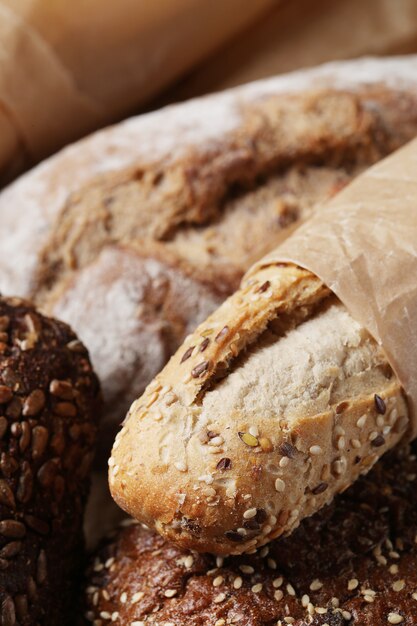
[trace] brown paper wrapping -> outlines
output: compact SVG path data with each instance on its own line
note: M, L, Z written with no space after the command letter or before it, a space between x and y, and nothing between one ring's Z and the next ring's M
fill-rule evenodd
M261 15L274 4L277 0L235 0L203 2L199 0L160 0L153 2L146 0L34 0L0 0L0 177L35 162L63 145L104 124L116 120L134 110Z
M260 267L279 262L292 262L313 272L339 297L354 318L366 328L383 348L408 397L411 417L411 437L417 437L417 167L417 138L398 151L365 172L319 211L280 246L252 267L246 278Z

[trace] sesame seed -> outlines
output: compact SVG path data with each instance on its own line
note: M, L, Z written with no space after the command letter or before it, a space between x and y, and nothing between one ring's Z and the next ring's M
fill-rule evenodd
M389 568L389 572L392 574L397 574L399 570L398 565L396 564L392 564Z
M323 584L317 579L315 579L310 585L310 590L315 591L320 590L323 586Z
M141 600L144 596L144 592L137 592L132 596L131 603L134 604Z
M371 441L371 442L378 437L378 432L374 431L372 431L369 435L369 441Z
M218 556L216 558L216 566L219 568L223 567L224 561L224 557Z
M184 565L187 569L191 568L194 562L194 560L193 556L189 555L190 556L185 557L184 561Z
M130 626L146 626L144 621L134 621L130 623Z
M295 596L296 594L294 587L289 583L286 586L287 593L292 596Z
M221 603L226 597L225 593L221 593L217 595L213 600L214 603Z
M250 427L249 427L248 431L251 435L255 437L259 437L259 431L257 427L256 426L252 426Z
M380 428L382 428L384 425L385 421L383 416L382 415L378 415L376 419L376 425Z
M224 626L226 623L224 619L222 618L220 618L220 619L216 621L214 626Z
M319 445L312 445L309 450L310 454L314 456L322 454L323 450L322 449Z
M342 612L342 617L347 621L351 620L352 616L350 612L345 610L343 611Z
M388 623L391 624L399 624L403 622L405 620L404 619L401 615L397 613L391 612L388 616Z
M258 593L262 590L262 586L264 586L260 583L253 585L251 589L253 593Z
M415 591L412 595L412 598L417 601L417 594Z
M356 449L359 449L361 446L360 440L356 439L352 439L351 442L352 447Z
M400 580L396 581L392 584L392 588L395 592L399 592L403 590L404 589L406 585L404 580Z
M275 600L279 601L282 600L284 593L283 595L283 591L278 589L274 592L274 596Z
M255 570L254 569L252 566L246 565L240 565L239 568L244 574L253 574Z
M374 596L370 595L364 595L364 600L369 603L373 603L375 599Z
M302 606L306 609L310 602L310 599L308 595L306 594L304 594L301 599Z
M238 576L234 579L233 584L234 589L238 590L239 589L242 587L243 582L242 578Z
M338 439L337 443L337 447L339 450L343 450L345 447L345 437L341 436Z
M268 546L263 546L259 552L259 554L261 558L265 558L267 556L269 552L269 548Z
M282 468L286 467L289 463L290 461L289 457L285 456L281 458L279 462L279 467Z
M285 488L285 483L281 478L277 478L275 481L275 489L276 491L281 493L284 492Z
M351 591L355 590L358 586L359 585L359 581L357 579L353 578L348 581L348 590Z
M127 600L127 593L125 592L123 592L120 597L120 602L123 604L125 604Z
M216 587L220 586L224 581L224 580L223 576L217 576L213 581L213 586Z
M392 427L395 423L398 417L398 413L397 409L394 408L391 412L389 418L389 422Z
M175 589L169 589L164 592L165 597L170 598L174 597L177 593L177 590Z
M221 436L217 436L213 438L207 443L211 446L213 446L217 447L223 444L224 442L224 438Z
M276 561L272 558L268 558L267 560L267 564L269 568L274 570L277 569L277 565Z
M356 425L357 427L362 429L365 425L367 420L367 415L363 415L357 420Z
M321 607L315 607L315 612L322 615L327 613L327 608Z
M257 512L257 510L256 508L252 508L247 510L243 513L243 518L246 519L251 519L256 516Z

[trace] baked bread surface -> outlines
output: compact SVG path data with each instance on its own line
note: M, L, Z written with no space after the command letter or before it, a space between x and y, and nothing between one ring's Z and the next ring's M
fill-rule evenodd
M67 325L40 315L30 303L16 298L0 298L0 592L0 622L2 626L69 625L74 624L75 594L83 558L82 522L97 427L98 385L85 348Z
M408 410L403 392L382 350L316 276L295 266L272 264L245 278L240 289L189 336L167 365L132 406L121 431L117 434L109 464L109 481L112 495L121 508L167 537L187 547L219 554L244 553L296 528L304 517L311 515L371 468L385 451L396 444L408 429Z
M251 554L225 558L189 551L175 545L130 520L108 540L91 560L85 587L85 622L104 626L113 619L115 624L197 626L236 624L240 626L326 626L388 626L394 624L417 625L417 530L416 443L410 449L401 448L386 455L369 473L313 517L306 519L290 537L277 540Z
M77 143L23 177L0 195L1 244L0 285L2 292L32 297L44 311L70 322L88 346L103 387L106 414L103 426L119 423L130 405L184 339L186 335L238 287L241 277L251 264L275 246L325 201L363 170L417 134L417 59L410 55L403 59L369 59L333 64L259 82L135 118Z

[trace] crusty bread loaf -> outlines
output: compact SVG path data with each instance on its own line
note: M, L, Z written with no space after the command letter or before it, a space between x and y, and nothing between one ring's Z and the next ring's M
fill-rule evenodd
M15 298L0 298L0 603L0 623L4 626L33 626L40 623L46 626L70 625L74 623L74 593L83 556L82 521L97 426L98 384L91 367L86 349L67 325L41 316L28 302Z
M388 626L395 624L414 626L417 622L417 466L416 457L417 447L414 443L410 454L406 448L387 455L369 473L322 511L307 520L288 538L277 540L250 555L223 558L187 551L172 544L150 531L129 522L95 554L87 573L85 614L88 624L146 625L205 626L288 626Z
M253 262L279 243L291 229L365 168L417 134L417 57L365 60L334 64L263 81L142 116L101 132L69 148L31 172L0 195L1 246L0 287L3 292L31 296L48 313L69 321L87 344L104 389L106 421L119 422L129 406L189 332L237 288L242 275Z
M237 288L242 275L253 262L274 246L324 200L332 195L366 167L417 134L417 57L337 63L253 84L142 116L91 136L50 159L0 194L1 246L0 291L31 297L47 312L70 322L88 346L103 387L107 419L116 423L189 332Z
M216 554L244 553L296 528L304 517L311 515L370 468L383 453L398 442L408 427L408 411L403 392L382 350L316 276L295 266L272 264L250 274L240 289L191 334L130 410L124 426L116 438L109 464L110 489L116 502L131 515L167 537L187 547Z

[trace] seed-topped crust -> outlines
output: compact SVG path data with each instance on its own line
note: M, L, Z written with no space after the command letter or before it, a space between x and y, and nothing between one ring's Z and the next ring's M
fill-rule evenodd
M91 561L87 574L84 610L87 624L111 624L113 614L116 624L193 626L237 624L243 626L325 626L387 626L391 624L415 625L417 611L417 446L414 442L410 452L406 447L386 455L368 474L316 515L304 521L290 537L277 540L247 555L223 558L188 551L173 544L130 520L104 544Z
M114 444L109 471L110 488L117 503L131 515L183 546L219 554L236 554L249 551L295 529L304 517L311 515L368 470L384 452L399 441L408 427L408 413L402 390L383 353L374 340L353 319L319 279L307 271L291 265L271 265L250 276L235 293L191 335L133 406ZM227 472L217 466L221 458L231 459ZM203 358L198 347L209 337ZM191 346L195 347L185 361ZM246 516L255 509L254 517Z
M0 359L0 621L3 626L31 626L35 624L54 626L73 623L74 589L82 556L82 530L83 510L89 482L88 478L96 432L98 384L85 349L67 325L40 315L30 303L16 298L0 298L0 320L1 334Z

